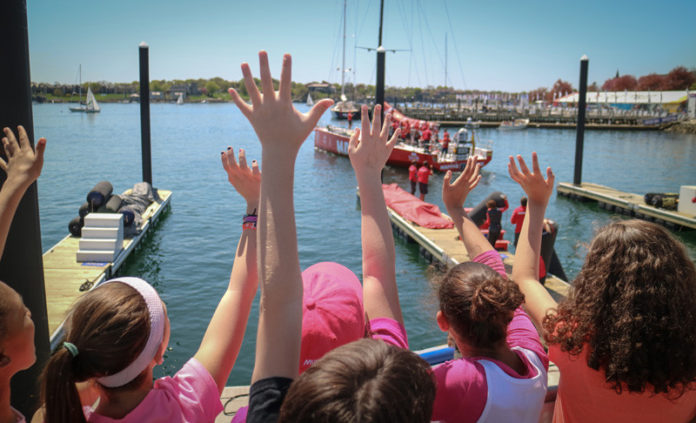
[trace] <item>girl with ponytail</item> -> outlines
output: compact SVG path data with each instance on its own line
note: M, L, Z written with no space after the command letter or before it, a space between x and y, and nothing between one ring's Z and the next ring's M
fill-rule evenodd
M213 316L197 352L175 376L153 380L153 367L162 363L169 339L170 330L166 307L153 287L140 278L121 277L108 281L81 297L71 309L65 327L65 342L51 357L44 371L42 383L42 399L44 403L44 422L49 423L101 422L212 422L222 410L220 396L240 349L252 302L257 289L256 246L256 211L258 207L261 174L255 161L248 168L244 150L240 150L238 164L232 150L228 150L220 155L229 180L247 202L247 210L228 287ZM83 408L76 384L86 381L98 395L99 401Z
M448 422L497 422L501 421L538 422L543 405L547 386L548 359L536 330L526 313L520 307L525 299L517 285L508 279L500 256L468 217L463 208L467 195L480 182L479 167L473 157L468 159L465 171L451 184L451 171L445 175L443 187L443 201L457 228L471 261L454 266L438 283L437 292L440 308L436 315L438 326L452 337L463 357L439 365L433 370L437 385L432 420Z

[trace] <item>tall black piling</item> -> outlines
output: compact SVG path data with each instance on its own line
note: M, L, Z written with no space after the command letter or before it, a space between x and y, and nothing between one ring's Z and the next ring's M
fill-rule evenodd
M584 144L584 133L586 109L586 100L588 69L588 63L589 61L586 55L583 55L580 61L580 70L579 93L577 123L577 128L576 145L575 158L574 177L573 184L577 186L581 185L582 175L583 150Z
M150 115L150 100L149 77L149 47L145 42L141 42L139 46L140 87L140 103L141 135L142 165L143 181L150 183L152 185L151 148Z
M380 15L378 39L377 58L376 92L375 99L375 105L380 104L382 109L381 116L383 122L384 114L384 104L385 82L385 73L386 51L382 44L383 13L384 9L384 0L381 0L380 5Z
M19 204L10 228L3 256L0 262L0 279L17 291L31 312L35 327L36 362L30 369L18 373L12 378L11 389L11 404L26 416L31 417L38 404L37 382L41 372L50 355L50 347L43 268L37 184L33 183L28 189ZM34 141L29 54L26 0L3 0L0 4L0 60L4 65L0 67L0 125L10 127L15 131L17 125L24 125L33 147ZM6 174L0 171L0 186L5 184Z

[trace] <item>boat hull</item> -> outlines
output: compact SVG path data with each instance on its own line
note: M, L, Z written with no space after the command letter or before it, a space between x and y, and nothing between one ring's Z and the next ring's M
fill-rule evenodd
M437 171L458 171L463 169L466 164L466 159L457 160L452 158L448 159L437 153L432 153L425 151L425 149L400 143L394 148L387 161L387 165L398 167L409 167L412 162L422 163L425 162L433 165L433 169ZM342 128L325 128L317 127L315 130L315 148L335 154L348 156L348 144L352 131ZM477 162L483 166L490 162L492 158L492 152L488 150L476 152Z

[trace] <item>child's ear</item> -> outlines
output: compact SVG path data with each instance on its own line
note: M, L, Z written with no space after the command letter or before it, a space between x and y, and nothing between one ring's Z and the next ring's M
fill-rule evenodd
M444 314L443 315L442 311L438 311L436 315L436 320L439 327L443 332L445 332L449 331L450 326L448 321Z

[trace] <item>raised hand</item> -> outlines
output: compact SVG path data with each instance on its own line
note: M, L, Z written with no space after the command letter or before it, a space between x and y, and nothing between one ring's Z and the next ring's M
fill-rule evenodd
M253 79L248 63L243 63L241 67L244 78L245 85L251 101L251 105L245 103L234 89L229 89L232 99L240 110L252 125L263 147L283 155L291 154L295 155L322 115L334 102L328 98L317 102L308 113L301 113L293 107L291 96L291 58L289 54L284 55L281 75L278 92L274 90L266 51L260 51L259 56L262 93L258 89Z
M467 160L466 166L464 170L455 181L454 183L450 184L452 172L448 171L443 180L443 186L442 195L443 201L448 211L451 215L454 210L458 210L462 208L465 201L468 195L477 185L481 177L479 173L480 167L475 157L471 156Z
M376 105L373 112L373 121L371 126L370 124L367 105L361 106L361 123L362 129L356 129L350 139L348 151L350 160L356 174L368 171L374 171L379 172L383 168L397 141L400 133L400 129L396 130L392 137L388 141L388 133L391 122L391 114L387 115L384 124L381 123L381 105Z
M44 153L46 145L46 138L40 138L37 143L35 152L30 143L24 127L20 125L17 129L19 137L19 142L17 141L13 132L10 128L6 127L3 130L5 135L2 139L2 144L8 161L6 161L0 158L0 168L7 173L7 183L16 184L20 187L25 189L38 178L42 170Z
M254 208L258 207L260 194L261 174L256 160L252 161L251 169L247 164L245 150L240 148L238 163L235 159L234 150L230 147L225 151L221 153L221 157L222 165L227 174L229 181L237 191L247 201L247 205Z
M546 179L540 170L537 153L533 151L532 156L532 171L531 173L521 155L517 155L517 159L519 163L519 171L516 165L513 156L509 156L508 170L512 179L520 185L527 195L530 202L534 202L546 206L549 198L553 191L554 186L555 176L549 166L546 170Z

